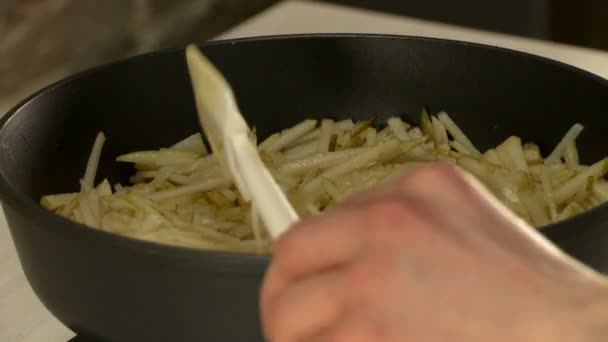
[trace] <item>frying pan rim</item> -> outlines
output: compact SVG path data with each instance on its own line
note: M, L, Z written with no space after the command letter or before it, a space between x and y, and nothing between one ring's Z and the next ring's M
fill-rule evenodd
M16 213L29 216L38 226L56 229L56 234L62 234L73 239L84 241L90 240L103 246L113 246L126 248L132 252L155 256L164 263L182 267L234 273L256 275L262 272L271 257L258 255L213 251L169 245L127 237L91 228L75 222L49 211L17 189L5 178L4 172L0 169L0 200L3 207L10 206ZM267 41L321 39L342 39L346 38L383 40L388 39L406 41L421 41L456 46L462 46L530 59L564 69L569 72L577 73L581 76L602 84L608 88L608 80L587 70L550 58L523 51L492 45L452 39L410 35L367 33L317 33L311 34L301 33L297 34L266 35L240 38L214 40L196 44L203 49L208 46L229 45ZM0 119L0 143L5 133L4 128L17 117L18 113L44 94L52 92L55 88L64 86L84 77L122 64L135 62L140 59L166 54L184 54L183 48L168 48L143 53L88 68L56 81L40 89L16 104ZM542 228L547 232L557 231L564 226L573 226L596 217L608 210L606 204L564 221Z

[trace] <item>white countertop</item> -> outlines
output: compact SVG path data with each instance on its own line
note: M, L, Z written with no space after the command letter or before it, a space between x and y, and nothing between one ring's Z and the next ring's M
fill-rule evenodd
M265 35L326 32L337 33L386 33L438 37L470 41L506 47L529 52L559 60L590 71L608 78L608 53L601 51L539 41L436 23L410 18L389 15L308 1L286 1L275 6L217 38L230 38ZM0 210L0 342L65 342L74 335L48 313L35 296L26 281L19 265L15 250L3 216Z
M311 1L286 1L275 6L248 21L221 35L217 38L237 38L242 37L281 34L316 33L381 33L435 37L468 41L509 48L524 51L558 60L595 73L608 79L608 52L542 41L444 24L413 18L398 16L341 6Z

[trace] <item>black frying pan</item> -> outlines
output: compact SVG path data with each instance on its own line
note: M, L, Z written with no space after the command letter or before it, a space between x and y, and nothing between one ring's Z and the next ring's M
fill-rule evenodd
M259 287L268 258L192 250L136 241L90 229L54 215L37 205L40 195L78 190L78 179L82 175L95 134L103 129L108 137L99 176L125 182L132 169L114 162L116 155L136 150L153 149L169 145L199 129L182 50L148 54L91 70L50 86L21 103L4 118L0 132L0 197L25 274L38 297L56 317L74 331L108 341L124 342L209 341L262 341L257 313ZM582 161L590 163L608 154L608 82L572 67L522 53L478 45L424 38L360 35L316 36L251 39L204 44L203 51L217 64L233 86L244 114L263 136L310 117L360 118L400 115L414 123L423 105L434 111L447 110L478 146L487 149L513 134L539 142L546 150L552 147L572 124L579 121L587 127L579 141ZM608 208L602 207L543 231L565 251L602 272L608 272Z

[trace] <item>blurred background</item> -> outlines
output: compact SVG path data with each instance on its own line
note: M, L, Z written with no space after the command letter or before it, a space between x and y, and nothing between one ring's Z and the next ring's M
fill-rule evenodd
M15 102L31 90L67 75L91 66L151 50L169 47L180 47L191 41L201 42L229 29L281 0L0 0L0 102ZM608 0L459 0L326 0L334 3L465 26L599 49L608 50Z

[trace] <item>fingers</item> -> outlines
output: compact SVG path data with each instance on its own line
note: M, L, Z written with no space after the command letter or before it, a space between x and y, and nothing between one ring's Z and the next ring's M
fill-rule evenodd
M435 332L423 328L432 320L435 327L460 327L458 319L491 316L500 321L513 318L512 313L497 311L497 307L488 304L496 301L496 287L505 298L504 303L517 302L514 307L539 308L544 306L525 304L545 294L545 279L560 279L560 271L550 278L544 278L530 267L535 262L544 270L563 265L559 259L538 258L539 244L521 232L530 228L513 221L479 184L452 166L437 164L420 168L399 180L357 196L336 208L317 217L303 220L275 242L274 258L268 270L261 296L261 314L264 331L271 342L302 342L415 341L446 340ZM482 336L476 321L461 330L461 341L470 341L471 331ZM452 307L451 314L441 316L428 309L429 305ZM534 296L518 302L521 297L531 292ZM495 334L491 326L486 337ZM551 293L546 297L554 301L556 297ZM466 293L476 293L467 300ZM526 325L530 319L522 318ZM462 316L459 307L466 311Z
M370 191L356 195L345 202L345 206L365 204L388 195L393 195L415 199L411 203L423 201L424 203L433 202L426 207L432 208L439 206L443 209L449 209L454 208L456 204L462 205L473 200L486 202L488 197L492 197L476 180L456 167L446 163L433 163L427 165L423 165L413 170L401 177Z
M383 287L390 286L394 252L380 253L382 249L401 250L408 246L398 241L408 240L414 244L417 238L406 230L422 225L420 218L408 211L407 200L391 195L364 205L338 209L325 216L313 219L294 227L278 241L273 262L269 269L262 289L261 302L261 312L264 329L270 341L298 341L331 325L344 311L343 303L369 302L381 295L377 291Z
M396 180L394 184L389 185L389 188L397 192L406 192L416 197L416 201L424 203L427 208L432 208L435 210L447 210L465 206L469 207L478 206L482 203L485 205L489 198L493 198L476 179L462 171L458 168L447 163L434 163L419 167L409 174L401 178Z
M270 299L262 309L262 325L267 340L280 342L287 341L307 341L321 330L328 329L331 324L339 318L344 309L342 305L345 301L342 295L344 287L349 285L344 283L340 270L327 272L315 277L305 279L291 286L277 296Z
M488 195L479 191L479 187L473 182L460 170L446 163L438 163L422 166L410 172L402 177L371 191L356 195L345 203L346 206L358 206L363 207L379 202L385 202L391 198L399 200L409 213L422 217L425 221L435 223L426 227L439 230L441 234L447 234L457 241L466 242L466 235L476 234L475 230L479 227L468 224L459 224L459 222L468 222L469 216L479 215L481 205L477 203L487 201ZM403 210L395 210L395 215L403 215Z
M497 199L474 177L458 168L446 163L433 163L419 168L388 186L388 190L406 192L416 198L410 204L417 207L417 212L422 213L435 223L435 227L440 228L445 233L451 232L451 242L459 241L471 248L479 248L488 253L502 253L511 254L516 250L519 257L529 260L545 260L549 258L563 265L576 263L564 253L523 220L517 216Z
M363 342L380 341L387 342L398 341L389 327L387 320L380 317L374 317L362 310L358 311L352 311L343 316L343 317L329 328L322 331L314 337L305 341L316 342Z
M332 268L349 261L356 256L361 247L362 242L358 236L359 225L356 219L356 215L351 215L348 210L336 210L335 212L321 218L314 218L298 224L274 242L273 249L274 258L271 265L271 269L283 274L284 281L296 280L304 277L309 274Z
M270 299L283 291L286 286L299 281L310 275L320 273L337 268L348 263L356 257L365 240L359 237L360 225L357 221L357 215L353 215L349 209L338 209L321 217L308 219L296 225L274 242L274 253L273 258L264 280L261 296L261 307L263 308L268 305Z
M430 217L435 216L425 208L426 203L420 204L416 197L424 186L421 182L431 184L430 188L435 188L434 184L440 183L445 184L455 183L462 187L466 184L460 179L455 181L450 179L457 177L464 178L451 166L440 165L436 167L425 167L395 184L389 184L379 188L375 191L359 195L334 210L315 218L310 218L297 224L277 240L274 244L274 257L266 276L261 296L261 304L263 308L269 299L277 295L287 286L311 275L345 265L354 260L370 241L383 240L383 244L394 240L406 240L405 235L412 241L418 233L414 230L421 230L423 219L419 213L421 212ZM431 207L441 206L445 200L438 198ZM447 212L449 205L445 204L441 210Z

